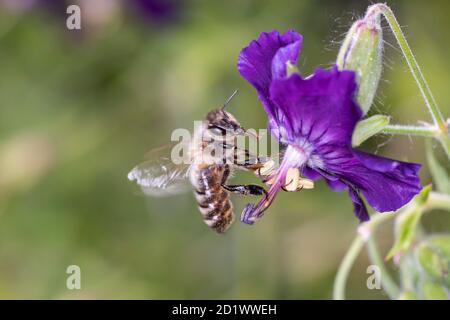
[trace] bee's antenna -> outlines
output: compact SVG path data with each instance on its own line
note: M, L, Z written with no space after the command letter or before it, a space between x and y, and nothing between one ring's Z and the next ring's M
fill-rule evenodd
M238 89L236 89L232 94L225 102L221 109L224 110L225 108L234 97L234 96L238 94Z

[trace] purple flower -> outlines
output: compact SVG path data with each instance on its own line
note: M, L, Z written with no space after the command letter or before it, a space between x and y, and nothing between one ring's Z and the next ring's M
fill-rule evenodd
M286 176L290 168L297 168L304 177L311 179L324 178L331 189L337 191L347 189L354 206L354 212L361 221L369 220L369 215L360 194L362 194L370 205L378 212L394 211L406 204L422 189L417 175L420 165L392 160L356 150L351 147L351 138L355 126L362 116L362 111L355 101L354 97L357 87L354 71L340 71L334 66L330 70L316 69L313 74L305 78L295 73L287 77L286 70L286 62L296 63L303 37L291 29L282 35L275 31L262 34L241 51L238 61L238 69L242 76L256 88L259 97L268 115L270 132L286 147L280 166L269 177L272 183L265 198L255 205L248 204L242 213L241 220L250 224L262 215L272 202L279 189L286 186Z

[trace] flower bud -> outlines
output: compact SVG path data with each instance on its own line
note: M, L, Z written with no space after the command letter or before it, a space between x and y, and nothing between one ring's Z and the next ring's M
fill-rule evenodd
M357 101L365 114L369 111L376 93L382 70L382 58L383 44L382 29L380 23L380 15L369 10L364 18L355 22L348 32L340 49L337 60L337 65L340 70L352 70L356 73L358 85Z

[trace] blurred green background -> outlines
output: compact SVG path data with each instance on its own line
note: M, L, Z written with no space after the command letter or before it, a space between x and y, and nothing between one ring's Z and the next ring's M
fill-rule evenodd
M281 193L263 219L252 227L237 222L224 237L211 232L202 221L192 194L159 199L145 198L125 176L149 149L168 143L173 129L180 127L191 128L194 120L201 119L209 109L220 105L238 87L241 94L233 101L230 111L247 127L264 128L267 120L253 88L239 76L235 66L239 50L262 31L295 29L304 35L304 41L299 66L304 75L318 66L328 67L335 60L340 42L354 19L362 15L370 1L167 1L101 0L70 1L30 0L0 0L0 298L81 299L129 298L144 299L242 299L329 299L336 270L354 235L358 222L347 194L331 192L322 181L314 189L294 194ZM450 1L390 1L404 29L438 101L447 116L450 112L450 71ZM410 124L429 119L424 104L389 31L386 27L386 63L376 104L372 111L393 115L394 122ZM394 158L424 163L421 175L424 185L430 181L422 139L380 136L364 144L363 149ZM385 299L381 290L368 290L366 286L368 260L364 253L350 275L347 298ZM82 31L69 31L66 27L66 5L79 3L82 14ZM66 268L73 264L81 267L81 290L67 290L66 285ZM424 217L427 230L435 232L444 231L450 224L448 216L437 214ZM379 243L385 253L392 242L392 228L387 224L379 234ZM233 196L237 214L248 200ZM242 173L235 181L257 181L250 174Z

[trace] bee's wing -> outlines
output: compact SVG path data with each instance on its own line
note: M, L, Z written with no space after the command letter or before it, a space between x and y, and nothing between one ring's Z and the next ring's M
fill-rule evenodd
M171 159L170 155L173 145L169 145L150 151L146 156L147 160L134 167L128 174L128 179L137 183L141 188L144 194L151 196L167 196L184 192L190 189L187 179L189 173L190 165L188 162L180 164L175 164Z

